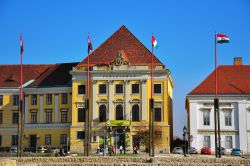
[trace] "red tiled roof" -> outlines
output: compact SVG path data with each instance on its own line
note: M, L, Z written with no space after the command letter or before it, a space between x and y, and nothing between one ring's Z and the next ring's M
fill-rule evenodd
M19 87L20 85L20 65L0 65L0 87ZM23 83L25 83L30 80L34 79L47 70L51 65L23 65Z
M78 64L78 62L76 63L71 63L53 64L47 65L49 64L39 65L23 65L23 84L31 80L36 80L31 84L26 87L35 87L56 86L66 86L71 85L72 78L69 72L74 67ZM3 87L3 88L12 87L19 87L20 85L20 65L0 65L0 88Z
M55 64L53 65L47 70L38 77L36 79L29 87L34 87L51 86L60 86L71 85L72 77L69 72L71 72L69 71L79 63L63 63L61 64Z
M122 26L113 34L102 44L88 56L90 56L90 63L92 66L95 65L108 65L114 61L114 60L120 52L121 51L126 54L126 57L128 60L129 65L147 65L151 64L151 53L134 35L124 26ZM85 58L82 62L77 65L77 67L84 66L86 66L87 62L87 58ZM154 63L158 65L163 65L155 56L154 59Z
M218 66L218 93L221 94L250 94L250 65L241 65L239 66L233 65ZM215 94L215 71L213 71L209 76L194 89L189 93L189 95L210 94Z

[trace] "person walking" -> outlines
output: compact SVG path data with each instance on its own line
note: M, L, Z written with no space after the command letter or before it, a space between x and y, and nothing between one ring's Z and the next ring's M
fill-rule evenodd
M123 146L121 144L119 150L120 148L120 154L122 154Z
M112 149L112 154L116 153L115 152L115 149L113 145L112 146L111 151Z

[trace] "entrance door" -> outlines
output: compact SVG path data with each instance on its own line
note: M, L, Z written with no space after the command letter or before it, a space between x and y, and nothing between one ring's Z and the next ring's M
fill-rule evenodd
M121 145L124 149L125 147L125 135L122 129L117 129L116 131L117 135L116 139L117 137L117 147L118 149Z
M247 133L247 139L248 137L247 142L247 151L250 152L250 132Z
M34 147L35 149L36 145L37 142L36 135L30 135L30 147Z

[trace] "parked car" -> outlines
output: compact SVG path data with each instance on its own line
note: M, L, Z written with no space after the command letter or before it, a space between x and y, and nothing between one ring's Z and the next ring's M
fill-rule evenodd
M221 155L225 155L226 153L226 149L223 147L220 148ZM219 148L217 148L217 152L219 153Z
M203 147L201 150L201 154L206 154L211 155L211 149L208 147Z
M60 151L60 147L51 147L50 150L51 153L59 153Z
M197 154L197 150L193 147L191 147L188 149L188 153L191 154Z
M24 150L24 152L36 152L36 148L34 147L26 147Z
M172 151L172 153L179 154L183 154L183 150L182 147L175 147Z
M233 148L231 154L233 156L240 156L244 153L238 148Z
M17 153L17 146L15 145L13 146L11 146L10 151L13 152Z
M48 148L43 146L39 146L37 149L37 152L41 153L45 153L45 150L46 152Z

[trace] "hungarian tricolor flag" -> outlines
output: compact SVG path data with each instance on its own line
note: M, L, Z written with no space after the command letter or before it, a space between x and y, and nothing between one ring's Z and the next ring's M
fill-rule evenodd
M223 34L218 34L216 35L217 39L217 43L229 43L229 37Z
M158 48L158 44L153 34L152 37L152 45L157 48Z
M21 54L23 54L24 50L24 43L22 37L22 33L20 36L20 40L21 50Z
M92 45L89 34L88 36L88 54L92 51L93 47L92 49Z

